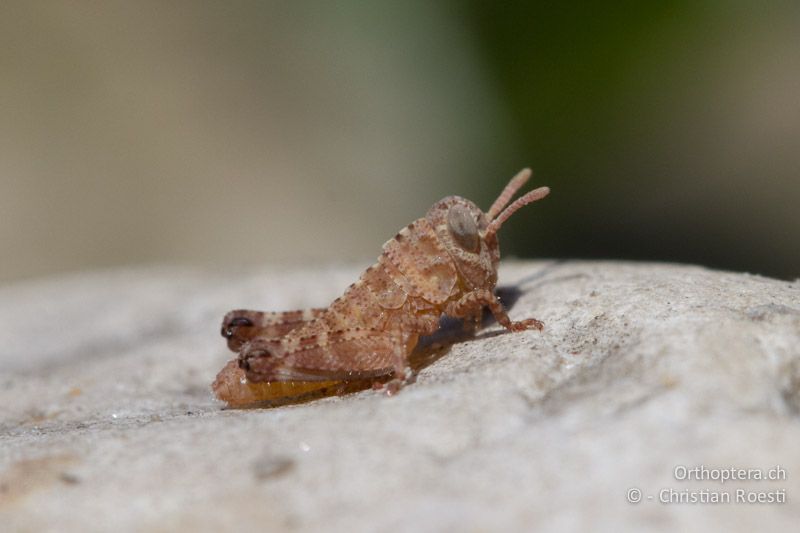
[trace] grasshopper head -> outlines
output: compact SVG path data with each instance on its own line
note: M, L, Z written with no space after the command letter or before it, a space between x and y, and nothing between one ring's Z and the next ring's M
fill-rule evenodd
M461 275L462 282L470 289L483 288L493 288L497 280L497 269L500 257L497 233L504 222L515 212L523 206L545 197L549 192L549 188L542 187L527 193L508 205L515 193L527 182L531 175L530 169L522 169L508 184L486 213L469 200L456 196L447 197L434 204L425 217L435 229L437 236L453 259Z

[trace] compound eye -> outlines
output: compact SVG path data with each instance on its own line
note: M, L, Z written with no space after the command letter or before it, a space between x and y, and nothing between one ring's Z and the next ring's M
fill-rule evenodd
M463 249L474 253L478 251L480 247L480 239L476 222L470 210L463 206L459 205L454 205L448 212L447 219L448 229L455 242Z

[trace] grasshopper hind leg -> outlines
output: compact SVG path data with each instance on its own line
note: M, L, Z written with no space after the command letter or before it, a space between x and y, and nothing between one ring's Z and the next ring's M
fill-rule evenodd
M279 312L267 312L248 310L234 310L227 313L223 319L221 329L221 335L227 339L228 346L231 351L238 352L244 344L254 339L262 337L267 338L276 338L284 335L300 326L321 316L326 310L319 308Z

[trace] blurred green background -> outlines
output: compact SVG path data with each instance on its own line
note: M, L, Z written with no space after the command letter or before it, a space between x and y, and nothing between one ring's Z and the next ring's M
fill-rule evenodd
M797 2L571 2L395 1L197 2L3 2L0 14L0 283L76 270L141 264L186 263L221 269L269 263L366 262L378 255L382 243L444 195L460 194L487 208L507 180L524 165L534 168L534 185L550 185L553 195L515 215L500 234L504 256L682 261L793 279L800 276L800 8Z

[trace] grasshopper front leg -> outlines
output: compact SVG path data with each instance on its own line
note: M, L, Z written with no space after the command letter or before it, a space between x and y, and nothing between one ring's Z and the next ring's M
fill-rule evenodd
M535 328L542 331L544 325L541 321L531 318L520 321L511 321L506 311L496 296L489 289L480 289L468 293L463 296L456 302L448 307L447 314L456 317L462 317L469 316L486 306L500 325L511 331L522 331Z

